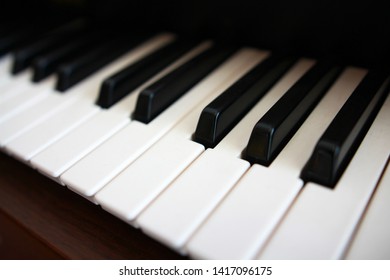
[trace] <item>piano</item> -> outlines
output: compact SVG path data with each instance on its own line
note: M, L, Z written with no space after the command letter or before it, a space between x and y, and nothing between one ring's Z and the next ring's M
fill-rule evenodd
M349 5L336 0L318 4L308 0L292 1L150 1L41 1L29 3L22 1L6 1L7 16L3 17L0 29L0 259L390 259L390 227L386 218L390 208L390 105L389 38L390 24L384 7L374 1Z

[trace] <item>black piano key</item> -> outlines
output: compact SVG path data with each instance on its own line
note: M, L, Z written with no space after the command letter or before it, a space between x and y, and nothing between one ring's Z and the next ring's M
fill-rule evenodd
M85 21L77 20L59 28L49 32L39 37L34 41L26 45L15 50L13 54L13 63L11 71L13 74L17 74L28 67L35 57L48 51L53 48L58 47L73 39L73 38L85 28Z
M58 18L49 17L45 20L27 19L9 23L9 27L5 28L0 36L0 57L24 45L24 44L28 44L44 34L66 22L70 18L65 18L61 16L57 17Z
M92 48L87 52L69 62L67 62L59 66L57 70L58 78L56 86L56 89L62 93L80 81L99 69L125 53L143 41L145 38L136 36L129 38L125 38L125 36L115 36L112 38L106 38L103 34L99 45Z
M19 29L21 28L21 27L20 23L12 22L4 22L0 24L0 38L1 38L5 36L9 36L8 35L13 33Z
M149 55L115 74L103 81L97 103L100 106L104 108L108 108L123 98L129 93L134 90L150 78L156 74L194 47L194 43L175 41L157 50Z
M244 153L244 158L252 163L256 163L268 166L288 142L330 87L335 81L342 71L342 67L334 66L327 61L316 64L292 86L284 95L259 121L255 126L251 134L248 144Z
M332 188L334 187L354 154L372 123L389 92L390 88L390 79L387 73L376 71L370 71L358 86L343 106L332 122L328 127L317 143L313 152L301 173L301 178L305 181L310 181Z
M202 110L196 129L193 140L203 145L207 148L214 148L219 142L240 120L267 92L292 65L296 62L296 58L289 57L287 58L282 58L278 55L273 55L260 63L215 99Z
M222 63L237 50L235 47L227 47L213 46L190 60L162 78L146 88L142 90L138 98L133 118L144 123L148 123L166 108L185 93L192 87Z
M6 30L10 32L3 32L6 34L2 34L1 38L0 39L0 57L5 54L11 51L15 48L21 44L30 40L35 36L41 32L43 32L44 31L40 28L36 28L32 26L31 27L27 27L17 28L14 30Z
M99 42L101 37L100 33L93 31L81 35L66 43L62 46L56 49L50 51L35 58L32 63L33 72L32 81L34 82L38 82L42 80L51 74L55 72L59 65L65 62L73 59L87 53L90 50Z

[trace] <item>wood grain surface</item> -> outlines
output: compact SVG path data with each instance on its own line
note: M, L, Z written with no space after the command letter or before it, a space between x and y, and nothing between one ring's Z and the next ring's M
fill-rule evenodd
M64 187L45 177L29 167L0 152L0 259L137 259L184 259L179 255L148 237L140 231L123 222L95 205Z

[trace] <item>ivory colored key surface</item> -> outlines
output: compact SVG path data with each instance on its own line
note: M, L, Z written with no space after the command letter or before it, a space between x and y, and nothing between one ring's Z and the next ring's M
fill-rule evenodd
M70 114L67 110L63 110L40 125L24 133L20 136L9 142L6 146L6 151L21 160L27 161L35 155L65 135L70 131L98 112L98 107L92 105L86 102L78 102L72 105L72 111Z
M259 257L266 259L338 259L343 256L351 237L363 214L365 208L372 194L389 157L390 149L390 99L389 96L353 158L342 176L333 190L313 183L306 184L303 190L296 200Z
M21 110L17 107L11 107L2 105L5 103L9 103L10 99L17 98L21 94L25 93L30 87L30 83L27 79L30 77L30 73L24 73L19 76L14 78L14 80L8 81L4 84L0 85L0 106L2 107L2 111L0 113L0 121L7 118L9 114L12 114L13 110ZM14 104L17 106L23 106L23 99L20 99L22 103L15 102Z
M198 258L223 259L250 259L255 257L258 251L265 242L299 191L303 184L299 178L299 174L315 143L319 136L326 128L365 73L365 71L354 69L348 69L338 80L319 104L281 153L268 168L256 164L251 167L227 197L187 244L187 249L191 257Z
M204 100L186 117L168 133L148 150L138 159L115 178L100 191L95 196L95 200L106 210L111 213L128 222L132 222L145 207L185 169L197 156L204 151L204 147L196 142L190 140L202 109L212 100L259 61L265 58L268 53L247 49L240 52L232 63L236 69L227 83L223 84L219 89L214 91Z
M161 72L134 91L130 93L123 99L108 110L103 110L81 125L73 131L31 159L31 164L45 174L55 178L59 176L66 170L80 159L90 152L120 129L130 121L130 113L135 106L139 91L139 89L147 85L160 78L186 61L209 46L210 44L207 42L198 46Z
M390 165L388 164L384 174L379 183L372 199L369 204L362 221L357 230L357 232L353 239L351 246L346 256L346 259L379 259L390 260L390 225L388 221L388 215L386 214L390 212Z
M195 159L204 151L204 147L201 145L188 139L177 139L174 135L170 134L160 140L131 165L122 172L95 195L94 200L107 211L125 221L132 224L134 220L149 203L150 203Z
M10 55L8 55L0 59L0 74L1 72L0 79L0 90L2 86L12 80L13 77L10 74L10 70L12 62L12 59ZM1 91L0 93L0 101L1 99Z
M151 122L147 125L136 121L131 122L131 123L73 166L61 176L61 180L71 189L85 196L92 196L117 175L121 171L143 153L177 123L199 103L211 93L219 88L221 84L225 83L235 69L229 60L207 77L198 84Z
M0 60L0 69L1 73L5 73L1 76L0 80L1 82L3 78L4 80L4 74L6 73L10 73L10 68L12 63L12 59L11 55L9 55L2 57Z
M130 118L118 113L114 111L104 111L94 115L71 132L63 137L43 151L31 159L31 165L50 177L56 178L81 158L107 139L130 122Z
M191 258L198 259L253 259L260 247L265 241L280 217L287 210L285 205L289 205L292 195L293 197L300 188L287 184L297 178L279 174L271 169L255 164L246 172L242 178L222 202L189 241L186 246L186 250Z
M40 117L40 121L28 124L29 129L9 143L8 150L17 155L21 159L28 160L37 153L41 151L89 118L101 109L93 104L96 98L101 80L107 75L118 70L127 64L132 62L156 48L166 43L173 38L169 35L161 35L151 40L140 46L126 56L103 69L96 74L65 94L64 101L53 107L56 111L54 116L52 110L47 111L45 100L35 105L34 109L43 113ZM23 125L27 123L30 117L29 113L20 112L22 115L18 120L20 130L26 129ZM8 119L11 126L12 124L12 119ZM53 91L52 93L59 95Z
M2 79L3 83L0 80L0 104L1 104L16 96L20 93L24 92L30 85L30 83L29 79L31 76L31 71L27 71L15 77L9 77L9 79ZM5 72L4 74L3 72L3 77L6 78L10 74Z
M24 79L26 77L24 76L17 79L23 83L14 87L15 83L10 83L5 90L5 101L0 103L0 122L4 122L23 111L24 109L29 108L40 102L42 100L47 96L46 92L50 91L54 87L55 78L51 77L41 83L37 84L32 84L28 81Z
M176 250L180 250L186 241L201 223L206 218L208 214L223 197L232 185L236 182L249 166L249 162L232 157L225 153L208 149L195 161L190 165L188 169L180 176L138 217L136 221L143 231L155 239L163 243Z
M63 107L67 105L72 100L60 95L54 94L50 91L45 92L46 95L39 105L39 111L35 106L31 106L7 121L0 123L0 146L4 146L15 138L27 131L31 128L40 123L41 121L51 117L54 114Z
M239 157L246 144L245 135L249 137L251 127L255 124L259 117L267 111L298 78L309 68L312 63L306 60L302 60L286 74L244 118L214 149L209 149L196 160L137 218L136 223L149 235L175 249L180 251L185 243L204 220L250 166L249 162L243 160Z

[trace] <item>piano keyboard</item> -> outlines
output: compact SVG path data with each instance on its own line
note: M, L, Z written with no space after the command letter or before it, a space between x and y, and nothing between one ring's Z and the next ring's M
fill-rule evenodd
M184 41L175 35L167 33L144 37L112 35L97 41L95 33L77 36L81 31L76 28L75 35L67 34L71 41L58 43L60 36L47 37L44 45L39 39L18 46L17 51L10 47L0 61L0 146L2 151L11 155L141 231L176 251L195 259L390 259L389 227L385 216L390 204L389 188L390 120L389 74L378 70L339 65L328 61L296 57L248 47L239 48L224 46L212 41ZM16 69L16 54L26 53L27 69L11 75L11 69ZM45 72L46 78L38 79Z

